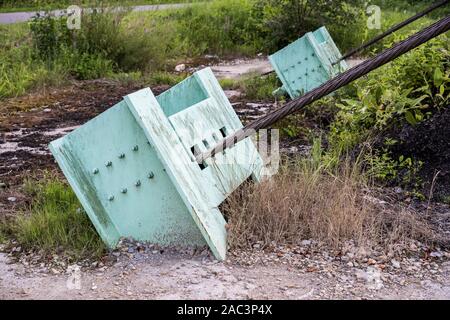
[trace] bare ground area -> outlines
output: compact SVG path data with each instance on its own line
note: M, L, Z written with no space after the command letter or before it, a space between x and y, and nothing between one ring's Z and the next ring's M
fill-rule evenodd
M310 257L303 255L271 255L252 252L259 262L254 265L244 267L233 256L225 263L212 260L208 253L193 255L176 252L165 252L161 254L159 249L147 254L134 254L126 253L110 266L98 265L85 271L79 266L70 266L64 271L27 266L22 263L11 263L5 254L0 254L0 299L450 299L450 263L437 258L436 262L421 260L400 262L400 266L397 270L391 263L384 264L365 259L366 263L356 264L322 256Z
M412 244L415 254L405 253L401 257L387 256L373 252L359 253L351 245L347 251L333 251L307 240L299 246L274 248L262 250L256 246L246 251L231 251L227 262L218 262L211 258L207 250L196 252L156 248L149 246L131 245L112 252L100 262L85 262L69 265L55 257L48 261L41 261L37 255L20 251L0 253L0 299L220 299L394 299L450 299L450 253L442 249L433 250L420 244ZM38 174L46 169L57 171L57 166L48 150L48 143L76 128L121 100L123 96L140 88L133 85L123 85L107 80L76 82L62 89L52 90L3 101L0 111L0 216L12 215L28 201L20 189L25 176L32 174ZM253 120L276 107L272 105L244 102L235 97L231 99L234 108L243 121ZM242 70L232 65L225 64L220 68L226 78L240 76ZM267 71L267 65L257 60L244 64L247 71ZM440 211L447 222L450 211L447 206ZM168 87L151 88L157 95Z

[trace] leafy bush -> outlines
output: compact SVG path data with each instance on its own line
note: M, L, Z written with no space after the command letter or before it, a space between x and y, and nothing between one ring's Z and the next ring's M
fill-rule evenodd
M347 49L354 46L360 42L363 28L363 1L359 0L336 1L328 0L315 0L311 1L301 0L257 0L253 7L251 20L255 26L256 38L265 39L261 45L270 50L276 50L290 43L306 33L314 30L324 25L328 28L333 38L341 49Z
M348 87L337 96L337 102L338 111L335 118L330 127L328 138L329 145L328 154L329 158L338 159L349 152L355 154L361 149L365 151L364 162L370 176L384 183L395 184L412 190L414 195L423 198L420 192L424 186L420 173L427 165L422 159L422 155L415 155L406 150L398 143L399 135L407 128L412 128L448 107L450 100L449 80L450 72L450 47L447 35L443 35L421 46L381 68L358 80Z
M74 55L72 59L74 60L73 64L69 68L72 74L78 79L84 80L87 79L95 79L108 76L113 73L113 63L109 60L100 55L83 53L83 54Z
M364 78L357 81L352 85L357 95L345 98L338 106L340 110L335 121L332 126L330 140L334 145L342 144L344 148L352 148L360 141L364 140L373 129L382 130L396 125L401 126L407 123L413 125L426 119L437 110L447 106L450 101L449 77L450 73L450 57L448 36L444 35L442 37L432 40L411 52L401 57Z
M63 47L69 42L70 38L69 31L65 24L66 20L64 19L59 19L49 12L42 14L38 12L32 19L29 25L33 41L34 51L39 58L45 61L53 61L58 55Z
M367 153L364 160L368 164L367 168L367 172L369 176L374 178L378 181L387 183L392 182L399 186L414 189L416 195L419 194L418 190L422 188L422 180L419 173L422 168L424 163L411 157L406 157L402 155L397 158L393 156L388 148L383 148L383 150L374 150L373 153Z

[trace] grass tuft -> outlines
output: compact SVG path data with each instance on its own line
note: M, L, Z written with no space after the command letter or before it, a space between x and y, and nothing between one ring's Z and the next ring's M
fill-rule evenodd
M25 250L42 250L46 253L64 252L66 256L77 260L84 258L97 258L105 253L106 248L72 190L67 184L54 177L48 176L38 181L31 179L26 181L24 187L27 194L33 198L29 209L19 215L2 228L10 237L18 241Z
M146 76L144 81L150 85L164 85L173 86L184 80L189 74L185 73L179 74L175 74L163 71L154 71L156 72L152 72L147 76Z
M229 243L232 248L243 248L250 247L257 241L268 247L273 243L282 244L299 244L302 239L313 239L335 247L343 245L345 241L352 240L363 248L378 245L390 250L401 247L400 243L405 243L411 239L425 241L433 238L434 234L430 226L423 220L405 209L395 210L383 210L375 198L369 194L367 182L358 165L344 160L339 168L330 170L314 155L309 159L288 160L280 169L279 173L270 179L258 184L249 183L242 186L227 199L224 206L229 226Z
M273 91L282 85L275 74L271 74L263 77L257 74L255 75L250 75L239 82L239 86L244 93L246 98L250 100L274 100Z

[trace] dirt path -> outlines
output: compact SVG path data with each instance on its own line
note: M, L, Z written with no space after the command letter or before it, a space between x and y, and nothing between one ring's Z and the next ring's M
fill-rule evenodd
M214 74L218 79L226 78L231 79L238 79L247 74L255 73L256 74L261 74L272 71L273 69L270 63L267 58L258 58L254 59L239 59L221 63L217 65L211 67Z
M68 272L61 274L44 273L38 268L32 268L19 264L10 264L5 254L0 254L0 299L328 299L332 298L343 299L450 299L450 262L441 264L439 281L427 275L420 278L405 275L394 281L389 273L382 274L379 278L363 268L347 267L341 263L338 267L332 263L327 267L337 269L332 272L325 272L327 266L318 271L308 272L307 268L293 267L282 263L266 266L260 265L245 267L229 262L223 263L212 260L206 255L194 256L177 253L158 253L140 259L132 258L122 259L110 267L103 267L88 271L81 271L75 267L70 267Z
M263 74L268 72L273 71L273 69L268 59L265 56L264 58L246 59L238 59L221 63L217 65L210 67L218 79L226 78L231 79L238 79L245 75L254 73L257 74ZM356 58L354 59L348 59L347 62L350 67L354 67L365 60Z

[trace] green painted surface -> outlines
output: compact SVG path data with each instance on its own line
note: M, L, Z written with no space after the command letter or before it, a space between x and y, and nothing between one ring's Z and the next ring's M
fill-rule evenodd
M144 240L161 244L201 245L205 243L189 212L159 160L155 151L151 146L125 103L121 102L66 136L51 143L51 149L69 180L78 197L102 238L109 246L114 247L120 237L132 237L138 240ZM153 178L149 178L149 173L153 173ZM137 151L132 150L137 145ZM139 180L141 185L136 185ZM111 165L107 166L110 160Z
M207 98L207 94L204 89L204 88L200 82L198 82L195 76L192 76L187 78L175 86L159 95L156 99L167 117L177 113Z
M334 66L331 64L340 58L341 54L324 26L317 30L306 34L294 42L269 57L269 59L283 85L283 90L287 92L291 98L296 98L316 88L336 75L340 72L348 68L345 60Z
M202 168L194 159L191 147L195 146L201 150L221 139L224 127L227 135L243 127L211 70L207 67L156 98L148 87L129 95L121 102L64 137L49 144L52 152L102 238L110 247L114 247L120 237L128 237L165 245L202 245L207 243L217 259L225 259L227 247L226 223L218 207L228 194L250 176L260 179L262 167L262 160L249 137L225 152L205 161L206 167Z
M202 84L203 89L207 92L209 97L195 105L169 117L170 122L184 147L192 156L191 147L202 152L213 146L224 137L220 129L225 128L226 136L242 128L242 124L222 90L211 70L207 67L194 75L193 79ZM217 206L233 191L254 172L257 177L262 167L262 160L251 139L247 139L242 142L212 158L205 160L206 167L198 173L205 182L200 186L203 193L208 195L213 201L211 205Z

